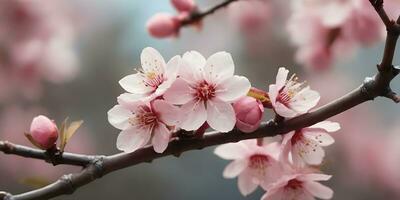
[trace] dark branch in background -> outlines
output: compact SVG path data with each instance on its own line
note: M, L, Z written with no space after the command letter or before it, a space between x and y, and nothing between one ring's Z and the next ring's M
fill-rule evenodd
M43 160L54 165L60 165L60 164L81 166L84 167L91 163L91 161L95 159L96 156L92 156L79 154L69 153L64 153L50 152L43 150L36 149L20 145L15 144L5 141L0 141L0 151L6 154L10 154L17 155L22 157L38 159Z
M178 139L171 142L165 152L160 154L155 152L151 146L141 149L132 153L122 153L105 157L97 156L93 157L88 165L80 173L65 175L55 182L45 187L25 193L14 195L4 192L0 192L0 199L9 200L39 200L53 198L65 194L71 194L77 189L111 172L146 162L150 162L158 158L173 155L177 157L182 153L188 151L231 142L236 142L241 140L258 138L275 136L306 127L329 118L367 101L372 100L378 96L387 97L397 102L399 99L390 88L390 82L398 74L400 70L392 65L393 58L396 44L400 31L400 25L396 22L390 21L385 12L382 6L382 1L370 1L375 8L385 24L388 32L385 47L384 54L381 62L378 66L378 72L373 78L366 78L363 84L354 90L340 98L319 108L312 112L284 121L278 123L274 120L262 124L258 130L252 133L243 133L235 129L227 133L210 132L201 138ZM35 158L43 159L43 156L34 156L29 153L25 154L13 152L15 154ZM33 151L23 151L26 152L34 152L44 154L40 151L37 150ZM0 148L3 152L5 148Z
M208 9L209 10L201 11L196 11L190 14L188 18L184 19L181 23L181 26L185 26L189 25L194 24L200 21L205 17L212 14L216 11L223 8L236 1L239 1L237 0L226 0L216 5L215 6Z

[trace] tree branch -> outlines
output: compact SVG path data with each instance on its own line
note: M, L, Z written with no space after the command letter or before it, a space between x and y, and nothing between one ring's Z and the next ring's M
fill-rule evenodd
M194 24L200 21L205 17L212 14L216 11L223 8L236 1L239 1L237 0L226 0L222 2L202 12L200 11L196 11L192 13L185 19L181 22L181 26L185 26L189 25Z
M77 189L109 173L145 162L151 162L155 159L171 155L178 156L184 152L221 144L240 141L241 140L268 137L287 133L291 131L307 127L336 115L367 101L372 100L379 96L390 98L398 102L399 99L390 88L390 82L400 72L399 68L393 67L392 62L397 41L400 31L397 31L399 26L398 23L392 24L387 23L386 15L381 4L377 4L382 0L370 0L387 27L389 25L395 28L387 28L388 32L385 47L384 54L381 62L378 66L378 72L375 76L365 79L364 83L354 90L347 94L309 113L278 123L272 121L262 124L258 130L252 133L243 133L236 129L226 133L211 132L200 138L178 139L170 142L167 149L161 154L154 152L153 147L149 146L132 153L124 153L103 157L97 157L90 162L90 164L79 173L73 174L65 175L55 182L45 187L35 190L17 195L13 195L4 192L0 192L0 199L7 200L37 200L48 199L65 194L71 194Z
M48 152L44 150L35 149L21 145L14 144L7 141L0 141L0 151L6 154L12 154L28 158L31 158L43 160L54 165L60 165L60 164L81 166L84 167L91 163L97 156L79 154L69 153L65 152L61 154Z

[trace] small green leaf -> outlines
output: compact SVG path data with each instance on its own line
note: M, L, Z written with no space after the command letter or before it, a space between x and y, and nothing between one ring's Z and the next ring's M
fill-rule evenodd
M66 119L63 124L61 128L60 135L61 133L61 139L60 150L63 152L68 142L76 132L79 127L83 124L83 122L82 120L73 122L69 125L67 125L67 119Z

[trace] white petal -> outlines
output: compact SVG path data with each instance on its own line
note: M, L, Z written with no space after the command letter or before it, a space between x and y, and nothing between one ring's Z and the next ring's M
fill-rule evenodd
M309 129L305 128L307 129L303 129L304 136L310 139L315 141L316 142L321 146L328 146L334 143L335 142L334 138L327 133L320 129Z
M171 131L162 123L160 123L154 128L153 133L152 144L155 152L160 153L164 152L167 147L170 140L171 135Z
M132 129L122 130L117 139L117 147L118 149L127 153L133 152L140 148L141 148L146 145L149 141L151 136L151 129L142 129L130 128Z
M223 177L226 178L233 178L237 176L242 172L244 171L247 166L247 160L243 159L239 159L241 160L235 160L228 164L226 167L223 172Z
M191 89L189 85L186 81L181 78L179 78L175 80L175 81L170 87L164 94L164 96L163 96L165 100L173 104L180 105L188 103L188 102L194 98L194 97L192 94Z
M117 97L117 100L119 104L127 108L132 111L136 110L136 109L138 105L142 105L149 100L146 96L134 94L128 93L123 93Z
M234 63L232 58L230 54L226 52L218 52L208 57L206 65L204 69L204 74L207 81L214 83L222 81L233 76L234 72Z
M290 71L283 67L280 67L278 70L278 72L276 78L276 85L275 83L277 90L280 90L286 83L287 77L289 72Z
M324 150L314 141L309 139L304 138L303 140L296 143L293 148L293 152L291 153L296 153L308 164L313 165L317 165L321 164L325 154Z
M301 114L308 112L310 109L317 105L318 101L319 101L320 97L319 93L313 90L309 89L309 87L306 87L298 93L293 97L290 103L290 107L294 110L295 110Z
M272 84L270 85L269 86L269 90L268 94L271 102L274 108L277 105L275 105L276 103L276 99L278 95L279 91L276 86L277 85Z
M168 61L165 74L167 78L175 77L176 79L177 73L178 73L181 62L181 58L178 54L177 56L175 56Z
M215 154L223 159L230 160L238 159L243 158L247 154L248 150L248 148L240 142L236 143L230 143L221 145L217 147L214 151Z
M115 105L113 108L108 111L108 119L109 123L115 127L115 128L123 130L128 128L129 126L129 118L132 114L129 110L120 105Z
M179 124L181 117L180 109L179 108L168 103L166 101L157 99L152 102L152 105L154 110L158 115L159 119L164 123L170 126L174 126L178 124Z
M328 180L333 176L324 174L310 173L312 174L306 174L299 176L299 180L300 179L304 181L326 181Z
M239 190L243 196L246 196L250 194L256 190L258 185L252 181L252 175L246 171L245 171L239 175L238 180L238 186Z
M340 128L340 124L336 122L327 121L323 121L321 122L320 122L309 127L310 128L318 128L323 129L329 132L335 132L339 130Z
M141 65L145 73L146 72L147 72L159 74L163 74L165 69L165 60L157 50L151 47L147 47L142 51L141 56Z
M207 111L205 110L205 106L203 101L199 101L193 100L181 106L181 112L183 117L182 118L181 128L188 131L192 130L196 130L202 126L206 120L207 118Z
M185 80L190 83L194 83L197 81L201 80L203 77L203 72L206 61L204 57L199 53L195 51L189 51L191 52L186 52L183 56L181 64L179 68L179 72L178 75Z
M231 104L229 103L223 102L216 99L211 100L213 101L209 100L207 102L207 122L210 126L212 128L215 130L222 132L227 132L232 130L233 129L236 122L236 118L234 110Z
M333 196L333 191L329 187L325 186L320 183L312 181L307 181L309 182L305 182L304 185L305 189L314 196L321 199L331 199Z
M150 92L154 90L154 88L145 85L143 81L144 81L142 74L138 73L134 74L133 74L126 76L119 81L119 83L123 89L127 91L128 92L136 94L145 94Z
M230 102L232 102L246 95L250 89L251 85L249 81L246 77L240 76L231 76L233 77L227 79L219 84L218 83L217 89L216 87L217 92L216 96L223 101Z
M299 114L295 111L287 107L281 103L280 102L276 102L275 105L274 109L277 114L281 116L286 118L290 118L294 117Z

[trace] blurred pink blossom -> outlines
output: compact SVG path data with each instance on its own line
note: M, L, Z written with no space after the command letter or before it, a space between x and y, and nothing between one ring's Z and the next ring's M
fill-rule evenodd
M1 76L7 77L8 90L0 90L0 92L8 92L0 96L13 96L21 92L24 97L31 99L35 99L39 97L41 92L41 81L44 80L56 83L61 83L72 79L78 72L78 64L76 56L73 49L73 44L76 31L71 21L68 20L68 10L65 5L56 1L46 0L42 1L38 0L17 0L13 1L0 1L0 69Z
M171 3L178 12L189 12L187 13L193 12L196 8L196 2L193 0L171 0Z
M177 36L179 32L180 26L180 18L176 16L174 16L168 13L157 13L148 20L146 26L147 30L151 36L155 37L156 38L164 38Z

